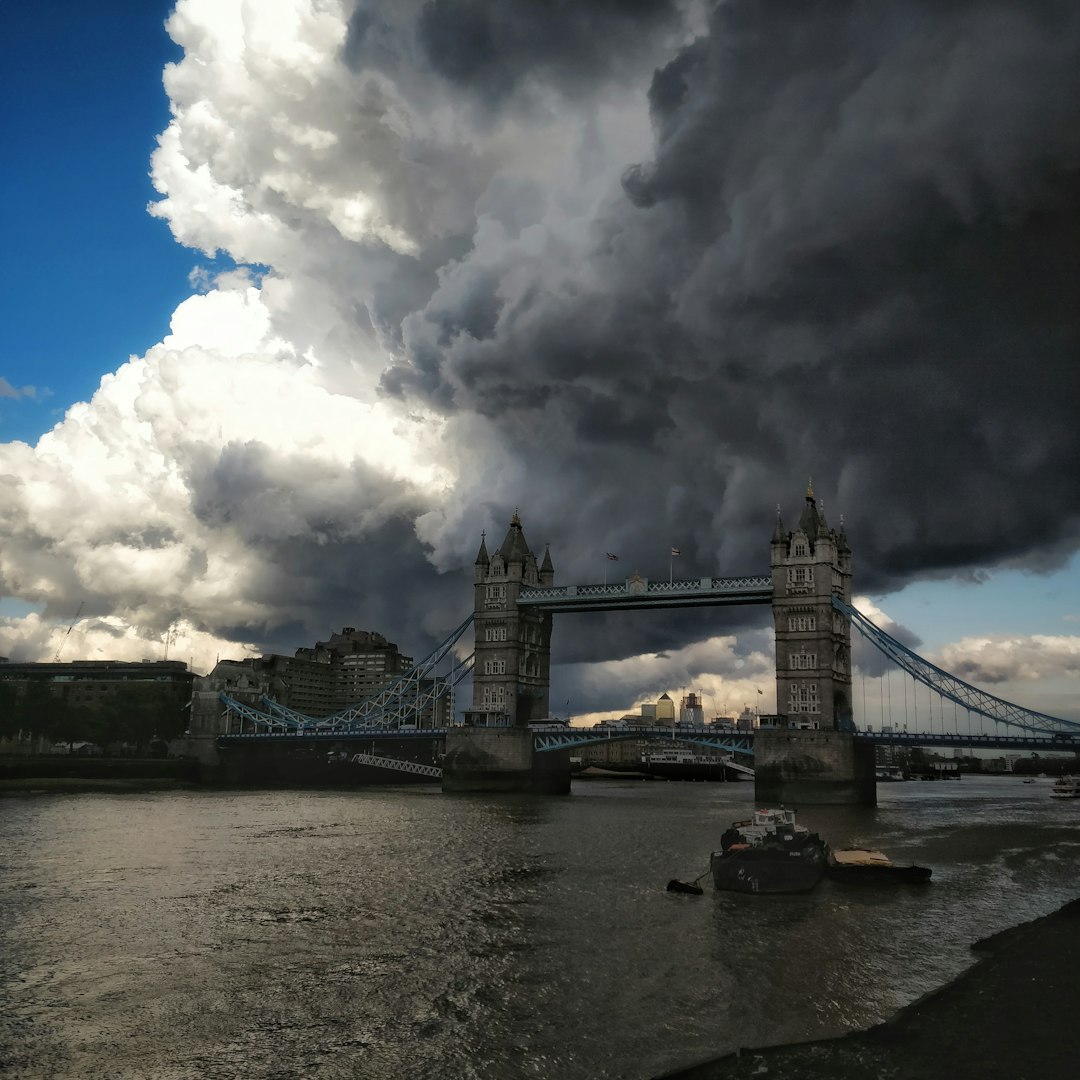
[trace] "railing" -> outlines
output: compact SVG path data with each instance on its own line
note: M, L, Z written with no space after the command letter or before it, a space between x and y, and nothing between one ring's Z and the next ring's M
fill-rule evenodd
M534 731L534 749L541 753L618 741L635 740L670 743L685 743L753 755L753 732L722 730L708 728L673 729L668 727L644 728L566 728L550 731Z

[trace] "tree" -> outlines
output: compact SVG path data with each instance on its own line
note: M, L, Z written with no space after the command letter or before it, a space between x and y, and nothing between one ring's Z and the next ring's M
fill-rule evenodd
M0 737L8 737L13 736L18 733L17 698L15 687L9 682L0 682Z

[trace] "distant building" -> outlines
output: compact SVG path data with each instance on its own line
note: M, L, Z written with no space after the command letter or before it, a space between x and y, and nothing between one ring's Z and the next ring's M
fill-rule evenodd
M378 633L346 627L339 633L332 633L328 640L318 642L312 647L298 649L288 667L289 692L287 705L310 716L325 716L359 702L382 689L413 666L412 658L401 653L396 645Z
M667 693L662 693L656 704L656 722L657 726L663 726L672 727L675 723L675 706L673 701Z
M139 708L153 715L160 737L167 739L177 734L188 724L184 710L188 705L194 676L185 663L177 661L87 661L0 664L0 682L14 691L11 699L15 714L15 724L25 732L25 738L14 737L14 742L31 740L31 732L39 744L43 733L61 716L61 726L75 731L85 726L78 717L91 718L116 700L137 701Z
M185 663L177 661L150 661L134 662L103 660L87 661L32 663L18 663L4 662L0 670L0 682L13 684L17 699L21 699L33 684L46 684L50 696L69 705L93 709L115 696L124 688L141 687L159 691L163 697L186 706L193 677Z
M194 679L190 733L198 738L223 733L221 693L262 710L264 697L312 718L327 717L359 703L385 689L411 669L414 661L379 633L347 627L312 646L298 648L292 657L275 654L241 660L220 661L208 675ZM418 727L445 727L452 718L452 698L447 693L419 718Z
M680 704L679 721L681 725L693 727L700 727L704 725L704 709L699 695L693 692L689 692L681 700Z

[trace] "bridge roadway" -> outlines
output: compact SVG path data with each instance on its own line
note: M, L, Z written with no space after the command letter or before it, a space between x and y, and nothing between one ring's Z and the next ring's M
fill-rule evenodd
M630 739L685 743L752 755L754 736L751 732L718 731L714 728L630 728L624 729L568 728L534 725L534 747L537 752L549 752ZM1047 751L1080 751L1080 734L1017 735L855 731L858 740L879 745ZM317 733L308 731L218 735L217 745L221 748L257 743L297 744L369 743L422 739L427 740L445 738L447 729L357 729L348 731Z

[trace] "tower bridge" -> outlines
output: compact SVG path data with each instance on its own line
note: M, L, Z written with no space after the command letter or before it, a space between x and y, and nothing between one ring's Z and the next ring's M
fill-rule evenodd
M753 756L757 798L804 802L874 802L874 745L931 745L982 748L1080 750L1080 723L1048 716L996 698L945 672L895 640L851 606L851 550L844 528L831 528L810 489L795 528L786 530L779 509L770 543L770 574L651 581L636 574L617 584L557 585L549 548L539 563L527 542L516 511L501 545L490 553L483 533L474 566L473 611L431 655L377 695L330 717L310 718L271 701L255 704L222 696L230 729L218 742L223 748L261 740L335 744L370 743L369 757L379 741L410 739L444 740L443 783L444 790L569 789L569 750L609 739L674 739ZM757 732L663 728L600 732L549 726L550 646L553 615L583 612L770 603L775 635L777 717ZM864 703L861 724L855 724L851 627L917 684L994 728L945 731L943 708L940 730L870 731ZM472 702L460 727L418 731L416 718L472 671ZM455 644L473 627L473 651L463 658ZM446 676L435 672L443 660L451 665Z

